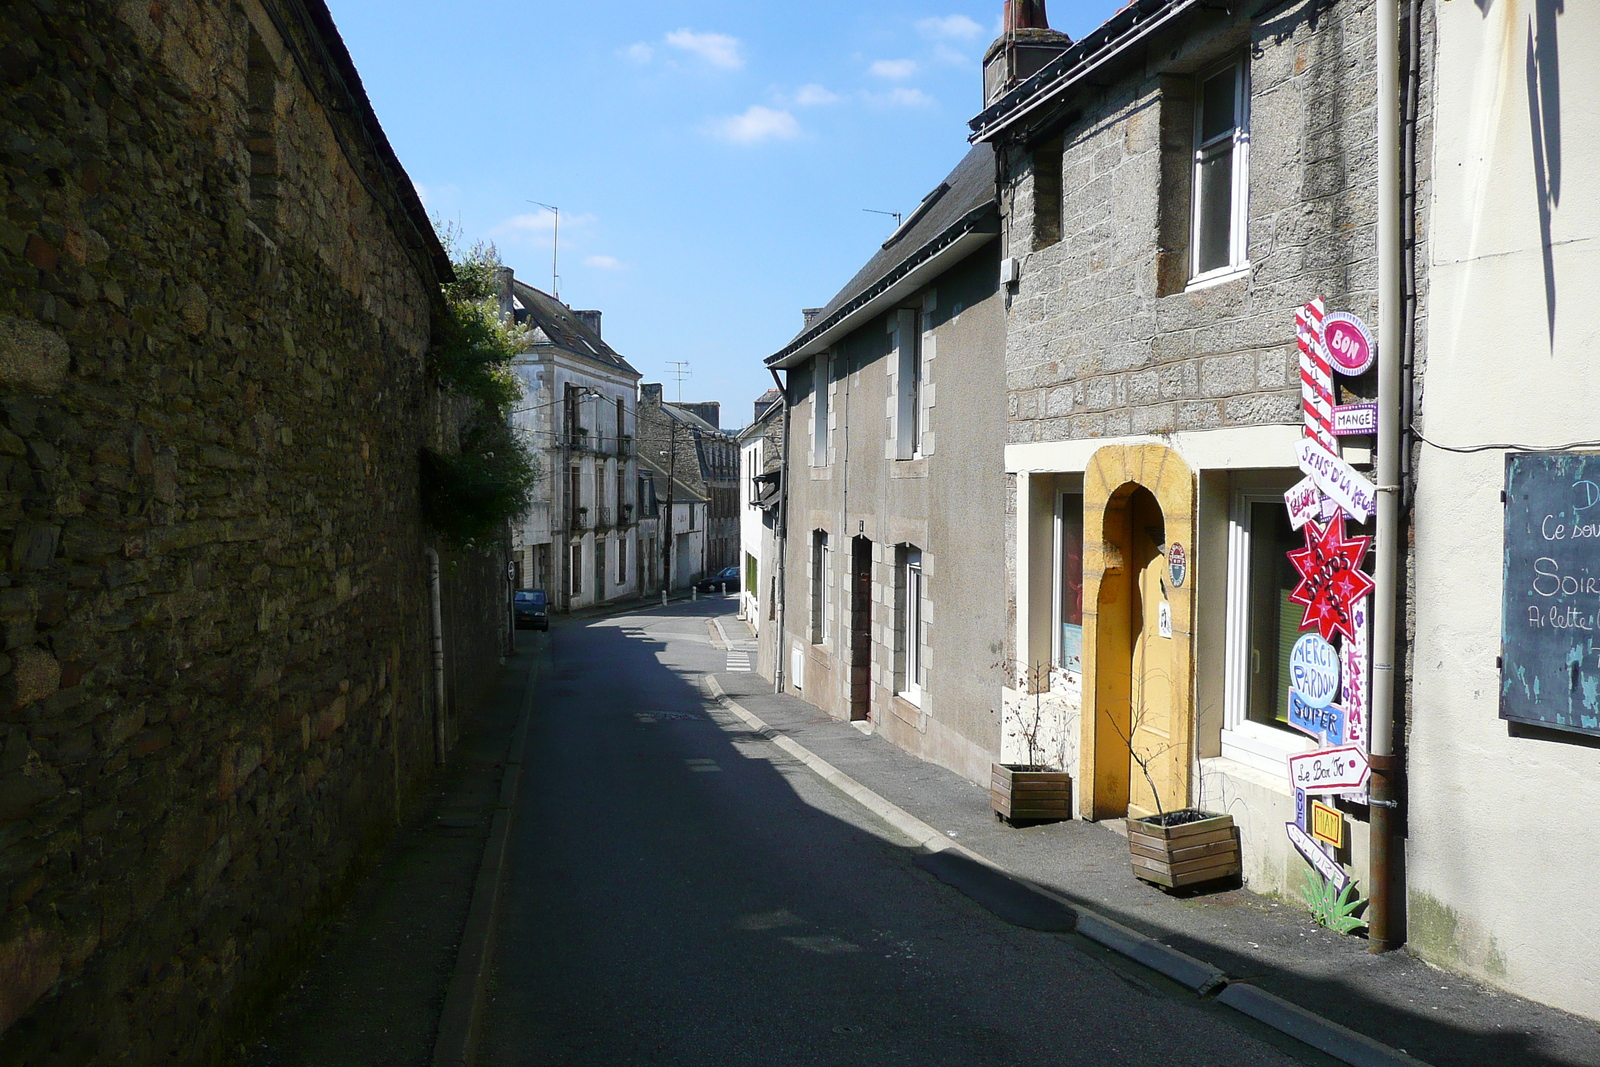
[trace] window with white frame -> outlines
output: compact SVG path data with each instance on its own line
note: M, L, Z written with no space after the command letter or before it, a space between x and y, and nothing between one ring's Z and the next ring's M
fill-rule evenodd
M826 353L813 359L814 372L812 442L813 446L812 465L818 467L827 466L829 437L831 359Z
M1056 515L1055 543L1056 577L1053 600L1054 632L1053 665L1059 669L1082 674L1083 596L1083 547L1084 543L1083 494L1079 490L1059 493Z
M832 613L830 581L831 569L831 551L828 532L815 529L812 534L811 555L811 598L810 639L812 644L825 644L829 638L829 621Z
M1299 633L1305 609L1288 598L1300 580L1286 553L1303 546L1303 539L1289 524L1281 489L1237 489L1232 502L1229 531L1227 623L1222 754L1276 773L1282 771L1285 756L1314 747L1310 739L1287 726L1288 658Z
M1202 281L1240 271L1248 266L1246 241L1248 214L1249 82L1248 63L1242 56L1198 78L1195 113L1191 281Z
M909 702L920 706L926 681L926 666L923 643L925 591L922 554L917 548L902 545L897 551L896 610L896 640L895 657L897 694Z

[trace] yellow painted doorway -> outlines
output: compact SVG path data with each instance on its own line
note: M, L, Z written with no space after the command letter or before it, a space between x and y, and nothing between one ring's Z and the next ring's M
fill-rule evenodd
M1085 817L1100 819L1181 808L1188 803L1193 724L1192 699L1191 555L1193 542L1193 479L1180 456L1163 446L1109 446L1097 452L1085 476L1085 674L1082 808ZM1175 573L1169 561L1174 543L1181 545L1185 565Z

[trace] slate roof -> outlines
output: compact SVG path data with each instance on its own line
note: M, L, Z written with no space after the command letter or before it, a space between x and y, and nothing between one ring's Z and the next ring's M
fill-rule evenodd
M772 365L810 338L826 331L858 301L940 249L952 231L990 225L983 217L997 212L993 149L986 142L974 146L950 174L922 202L859 271L817 314L809 316L806 325L784 349L765 360Z
M520 306L516 311L516 321L534 327L534 346L549 345L638 378L641 374L613 349L568 306L553 297L514 278L512 284L513 297Z

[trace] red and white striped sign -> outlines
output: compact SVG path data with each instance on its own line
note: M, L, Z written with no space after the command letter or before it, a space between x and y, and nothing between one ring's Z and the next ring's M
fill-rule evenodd
M1334 402L1331 366L1324 343L1323 326L1325 307L1322 298L1318 297L1296 312L1296 336L1299 354L1305 434L1336 455L1338 450L1332 427Z

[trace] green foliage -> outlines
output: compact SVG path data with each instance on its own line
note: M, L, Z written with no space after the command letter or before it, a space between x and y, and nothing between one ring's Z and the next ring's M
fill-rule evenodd
M459 545L469 548L487 547L498 540L508 523L527 509L540 472L536 458L497 411L482 408L462 433L460 451L449 455L425 448L422 457L422 487L424 514L429 524Z
M442 287L442 304L428 356L429 366L441 387L453 394L477 401L476 408L460 435L458 451L449 454L424 448L421 460L421 482L425 519L437 530L462 547L479 548L500 540L506 524L526 510L540 472L536 455L508 423L512 407L523 393L510 364L527 346L527 331L501 316L499 302L499 259L493 245L478 244L462 256L455 253L455 232L445 229L446 245L451 248L456 280Z
M1348 933L1366 926L1365 920L1353 914L1365 907L1367 900L1356 895L1356 882L1352 880L1342 892L1336 891L1332 883L1314 871L1307 869L1302 892L1314 917L1321 925L1342 934Z
M438 317L428 362L439 382L452 392L477 399L490 407L507 408L521 396L509 363L526 348L527 330L501 317L499 305L498 274L501 265L493 245L478 244L465 254L452 259L457 281L443 285L444 309Z

